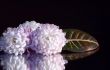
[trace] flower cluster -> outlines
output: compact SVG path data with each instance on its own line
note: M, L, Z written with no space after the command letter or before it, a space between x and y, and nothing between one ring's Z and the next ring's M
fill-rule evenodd
M37 53L40 53L44 55L55 54L61 52L61 51L63 47L66 43L66 39L65 36L66 34L61 30L63 29L59 29L59 27L53 24L41 24L34 21L26 21L25 23L21 24L16 28L9 28L3 33L3 37L1 37L0 44L0 49L1 49L7 53L11 54L15 54L16 55L20 54L22 55L25 51L27 48L31 48L33 50Z

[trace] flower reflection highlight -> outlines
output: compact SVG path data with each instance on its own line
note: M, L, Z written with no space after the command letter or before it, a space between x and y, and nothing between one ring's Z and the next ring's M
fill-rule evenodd
M37 54L28 56L26 55L22 55L18 56L10 55L7 54L5 55L0 56L1 58L0 57L1 61L1 65L3 66L3 70L65 70L65 65L67 62L67 61L63 59L63 56L59 54L47 56L39 55L35 55Z
M68 62L67 61L63 59L62 55L58 54L57 55L43 56L42 55L32 56L28 58L28 63L30 64L29 67L33 67L29 69L32 70L30 69L34 70L64 70L65 68L64 64Z
M7 54L2 56L1 57L1 66L3 66L3 70L29 70L27 66L26 60L25 60L24 56L20 56L22 55L18 56L12 55Z

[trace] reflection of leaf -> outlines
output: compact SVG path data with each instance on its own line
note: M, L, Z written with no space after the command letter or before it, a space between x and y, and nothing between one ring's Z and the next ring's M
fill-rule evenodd
M96 49L99 45L96 39L90 35L82 31L74 29L64 29L64 32L66 32L66 37L68 41L68 42L64 48L62 49L65 50L66 50L74 52L81 52L88 51Z
M75 60L79 59L84 58L93 54L99 50L99 48L96 49L91 51L86 52L82 52L72 53L66 54L62 54L65 59L68 60Z

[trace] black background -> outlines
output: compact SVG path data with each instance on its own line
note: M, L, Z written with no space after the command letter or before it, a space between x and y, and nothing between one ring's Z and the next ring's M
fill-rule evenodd
M15 27L22 23L26 21L29 21L34 20L41 23L50 23L55 24L60 26L60 28L73 28L82 30L89 33L90 34L95 37L98 41L100 45L100 50L95 54L86 58L80 60L74 61L69 61L69 62L66 66L66 70L97 70L95 69L100 70L98 69L104 70L108 70L107 67L109 52L108 53L109 49L109 34L110 30L109 23L109 2L99 1L93 1L87 0L89 1L77 0L68 1L70 0L63 1L59 0L60 1L52 1L47 0L41 1L41 0L39 1L35 0L37 1L29 0L31 1L25 0L6 0L8 1L4 0L0 2L0 33L2 36L2 32L8 27Z

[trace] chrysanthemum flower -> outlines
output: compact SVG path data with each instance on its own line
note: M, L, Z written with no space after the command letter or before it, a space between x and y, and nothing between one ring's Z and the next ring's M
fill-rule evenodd
M37 29L40 25L41 24L34 21L29 21L31 22L27 21L24 23L19 25L18 28L23 32L26 34L27 34L27 36L32 32L35 30L36 30L36 27Z
M53 24L42 24L40 27L35 30L32 34L32 44L31 48L37 52L35 53L40 53L44 55L54 54L57 53L61 52L63 47L66 43L65 33L63 33L62 29L59 29L59 27Z
M27 42L27 46L25 47L29 47L32 40L32 37L30 37L30 34L37 29L40 25L41 24L34 21L29 21L31 22L27 21L24 23L19 25L18 28L20 31L21 32L26 34L27 36L28 39L29 37L29 41Z
M28 42L28 37L27 39L26 34L20 31L18 30L20 29L14 28L8 28L7 31L6 30L3 34L3 39L2 37L3 41L1 41L5 44L2 46L3 49L6 53L18 55L19 54L23 54L25 50L26 42L27 40Z

